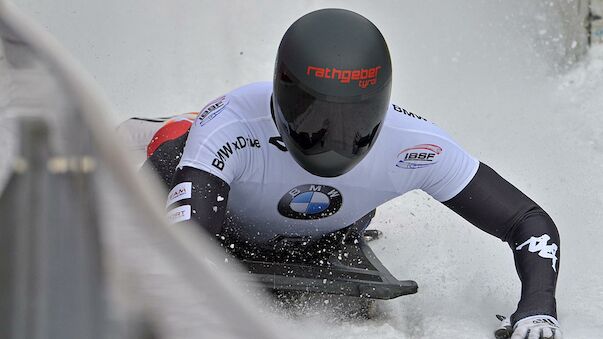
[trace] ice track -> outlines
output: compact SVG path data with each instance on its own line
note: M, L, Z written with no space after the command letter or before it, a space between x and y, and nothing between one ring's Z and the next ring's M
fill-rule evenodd
M111 1L96 2L19 0L14 2L39 21L77 57L104 89L115 110L114 122L133 116L157 116L200 109L204 103L230 89L252 81L270 79L279 37L294 19L311 10L324 7L342 7L358 11L380 27L390 46L395 70L393 101L436 122L468 149L543 206L559 226L562 242L558 301L559 319L567 339L589 339L603 337L603 270L601 248L603 230L603 46L593 48L582 62L568 65L554 46L559 40L556 14L522 1L437 1L403 2L381 1L230 2L196 1ZM417 280L420 293L383 303L384 312L374 320L346 320L314 313L294 319L295 328L317 338L489 338L497 323L495 313L512 314L519 296L519 284L508 245L479 231L423 193L412 192L379 208L374 226L384 231L384 237L371 245L395 276ZM167 284L163 289L178 288ZM170 280L158 278L157 283Z

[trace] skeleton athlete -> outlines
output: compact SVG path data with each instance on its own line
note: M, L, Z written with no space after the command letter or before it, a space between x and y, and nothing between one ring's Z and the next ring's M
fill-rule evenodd
M234 90L209 103L199 113L170 119L169 123L131 120L123 126L141 133L151 124L146 140L150 142L145 166L158 172L170 191L167 202L169 216L173 222L192 220L209 233L252 248L272 248L283 239L297 239L304 245L329 237L350 225L366 228L376 207L411 190L421 189L480 229L507 242L511 247L522 288L517 309L510 319L509 335L514 339L535 338L561 338L557 317L555 294L559 260L559 235L555 224L542 208L490 168L470 155L446 133L423 117L390 102L392 71L388 47L379 30L366 18L347 10L327 9L307 14L294 23L285 33L278 50L273 81L248 85ZM483 334L469 334L465 337L483 337Z

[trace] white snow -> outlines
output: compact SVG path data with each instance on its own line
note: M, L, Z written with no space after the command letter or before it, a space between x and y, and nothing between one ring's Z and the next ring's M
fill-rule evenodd
M603 226L603 45L592 49L583 61L571 66L560 60L565 51L559 44L560 30L553 15L542 8L519 0L501 2L460 0L453 2L426 0L420 2L366 1L259 2L242 0L223 2L187 0L121 1L86 2L59 0L46 3L30 0L19 0L15 3L34 16L81 61L105 90L115 110L115 122L133 115L150 117L199 110L208 101L233 88L249 82L270 79L279 38L293 20L311 10L324 7L342 7L358 11L380 27L390 45L395 73L393 99L401 106L424 115L448 131L456 140L543 206L555 220L562 236L560 277L557 291L559 318L566 338L598 338L603 332L603 265L601 261ZM295 320L295 328L320 338L489 338L498 324L494 314L512 314L519 296L519 287L509 246L473 227L423 193L412 192L381 207L373 226L383 230L385 236L371 246L398 278L417 280L420 293L384 303L385 312L377 319L366 321L343 321L325 316L310 316Z

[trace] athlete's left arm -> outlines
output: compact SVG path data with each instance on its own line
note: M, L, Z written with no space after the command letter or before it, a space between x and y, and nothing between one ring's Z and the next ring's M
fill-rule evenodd
M556 306L555 291L559 265L560 251L560 239L555 223L542 208L485 164L480 163L475 175L462 191L443 203L458 214L482 230L501 239L509 244L514 254L516 268L522 284L521 298L517 310L511 317L512 324L527 317L537 315L546 315L556 318Z

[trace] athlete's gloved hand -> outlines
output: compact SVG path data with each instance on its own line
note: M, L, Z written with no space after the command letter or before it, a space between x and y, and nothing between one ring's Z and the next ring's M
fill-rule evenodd
M512 328L509 320L501 316L497 316L501 321L501 325L495 332L495 338L500 339L562 339L562 335L559 324L555 318L547 315L535 315L519 320Z

